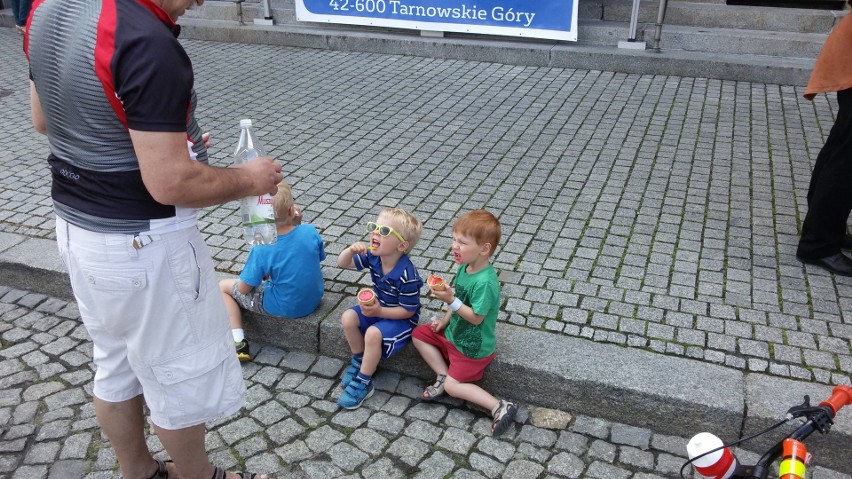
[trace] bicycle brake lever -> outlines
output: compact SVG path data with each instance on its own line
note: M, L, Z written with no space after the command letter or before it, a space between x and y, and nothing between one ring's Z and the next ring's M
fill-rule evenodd
M805 395L803 403L800 405L791 407L787 412L785 419L789 421L790 420L796 418L801 417L805 415L809 412L813 410L812 406L810 404L810 400L809 395Z

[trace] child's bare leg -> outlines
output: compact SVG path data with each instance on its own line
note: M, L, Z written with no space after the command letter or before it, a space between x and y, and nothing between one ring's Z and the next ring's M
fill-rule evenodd
M472 383L462 383L448 376L445 381L445 390L450 396L476 404L490 412L494 410L499 401L489 393L480 387Z
M366 376L372 376L376 370L381 357L383 335L378 328L372 326L368 328L364 338L364 354L360 370L361 373Z
M231 295L236 279L224 279L219 283L226 309L228 313L230 326L231 329L242 329L243 327L240 308L235 299Z
M439 349L432 345L414 338L413 343L418 352L430 368L438 375L446 375L448 370L448 366Z
M361 334L359 317L355 311L350 309L344 312L341 318L341 322L343 331L348 344L353 355L364 353L364 338Z

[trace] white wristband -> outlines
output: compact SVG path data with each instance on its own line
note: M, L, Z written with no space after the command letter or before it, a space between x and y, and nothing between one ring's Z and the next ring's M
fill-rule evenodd
M462 301L457 297L450 303L449 304L449 308L453 310L454 311L458 311L463 305Z

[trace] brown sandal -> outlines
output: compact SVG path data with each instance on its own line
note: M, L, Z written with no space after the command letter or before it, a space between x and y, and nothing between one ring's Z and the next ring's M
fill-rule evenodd
M223 469L219 467L215 467L214 472L212 479L226 479L228 473ZM259 475L256 473L240 472L236 472L241 479L253 479Z
M433 400L439 397L444 394L445 390L445 382L447 375L443 374L437 376L435 383L429 386L425 387L421 395L421 398L428 401Z

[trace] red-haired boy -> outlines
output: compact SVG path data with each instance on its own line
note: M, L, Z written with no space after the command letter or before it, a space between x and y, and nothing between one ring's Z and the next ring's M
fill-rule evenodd
M516 405L507 401L499 400L474 383L483 377L485 367L495 358L495 331L500 302L500 287L497 273L489 261L502 235L499 221L490 213L484 210L474 210L463 215L454 222L452 233L452 256L459 267L451 287L443 290L430 289L433 296L447 303L448 309L442 319L431 324L417 326L413 333L413 343L420 354L437 376L435 383L425 388L422 394L423 399L430 400L446 392L450 396L474 403L490 411L493 417L492 434L498 436L509 428L517 411Z

